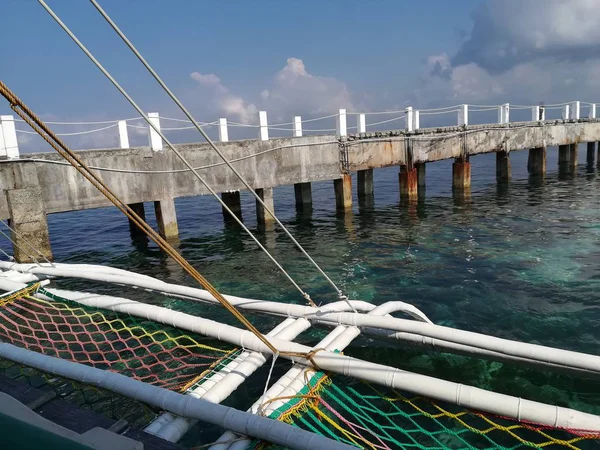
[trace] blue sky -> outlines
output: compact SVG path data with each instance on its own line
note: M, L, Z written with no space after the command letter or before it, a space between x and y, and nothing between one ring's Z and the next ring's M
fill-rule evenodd
M549 103L573 100L600 101L596 93L600 85L600 12L596 0L434 0L414 2L404 1L280 1L100 0L102 5L199 119L212 120L221 117L248 123L255 121L257 109L266 109L273 120L290 120L296 113L307 117L333 112L342 106L355 111L399 110L410 104L418 108L452 105L459 103ZM4 0L3 51L1 78L36 111L44 117L62 120L96 120L129 117L135 114L127 104L34 0ZM140 103L145 110L181 116L89 3L81 0L47 0L51 6ZM0 104L0 113L9 113L7 106Z

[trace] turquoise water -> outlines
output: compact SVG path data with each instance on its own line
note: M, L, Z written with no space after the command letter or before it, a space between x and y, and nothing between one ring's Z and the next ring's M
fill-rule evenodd
M355 198L352 214L336 214L332 182L313 184L313 211L301 213L295 211L292 186L275 189L275 211L308 251L351 298L377 303L400 299L418 306L436 323L534 343L598 354L600 339L600 176L595 167L585 166L585 146L579 150L581 162L575 175L558 174L556 149L548 151L548 173L545 180L529 179L526 172L527 152L512 153L513 179L508 185L495 183L495 155L472 157L472 188L470 199L452 198L450 160L428 165L426 196L416 205L401 205L398 199L398 168L375 170L375 200L362 204ZM248 237L238 229L225 227L219 206L214 199L203 197L176 200L181 240L178 248L189 261L225 293L284 302L302 302L297 293ZM393 344L361 338L345 353L406 369L523 397L600 413L600 383L497 363L440 354L425 354L395 348ZM167 260L152 243L131 240L127 221L114 208L51 215L48 222L56 261L106 264L148 274L172 282L192 284L175 264ZM319 304L335 300L335 294L281 232L259 232L260 239ZM95 289L169 306L235 324L226 313L203 305L161 298L123 288L99 286L80 281L64 281L61 285L78 289ZM241 407L248 406L264 387L264 373L258 373L231 403ZM244 221L257 233L254 202L247 192L242 194ZM262 331L268 331L276 321L258 316L252 318ZM312 341L324 331L315 329L304 334L301 340ZM152 205L146 204L146 217L153 220ZM282 361L279 372L289 367Z

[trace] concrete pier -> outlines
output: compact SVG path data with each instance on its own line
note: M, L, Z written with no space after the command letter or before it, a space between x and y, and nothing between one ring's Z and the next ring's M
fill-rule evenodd
M509 152L501 151L496 153L496 177L498 181L508 181L511 177L511 165L510 161Z
M595 160L596 154L596 142L588 142L587 145L587 150L586 161L588 165L593 165Z
M570 156L570 144L566 144L568 145L559 145L558 154L558 162L559 166L561 165L565 165L569 164Z
M537 176L545 176L546 172L546 164L547 152L545 147L541 147L537 148L533 148L529 150L528 161L527 169L530 175Z
M164 238L169 240L172 239L178 239L179 234L176 213L175 203L173 199L165 199L163 200L155 201L154 204L156 218L160 235Z
M546 146L559 146L559 160L567 173L576 167L576 148L572 144L588 142L588 156L600 150L596 142L600 142L600 120L594 117L582 119L546 120L535 114L536 119L529 122L508 122L507 117L497 124L468 125L464 120L457 126L395 130L339 135L317 135L219 142L219 147L228 160L235 160L237 169L254 189L272 189L278 186L293 184L298 208L311 208L311 183L335 180L337 209L347 211L352 205L350 174L357 171L359 197L370 196L373 190L373 170L385 167L402 167L399 177L401 198L416 198L424 194L425 164L454 159L452 184L455 189L464 190L470 186L471 176L469 158L480 154L497 153L499 179L510 177L508 153L525 149L529 151L528 169L530 174L543 175L546 168ZM31 240L46 256L51 256L46 215L64 212L112 206L110 202L71 167L58 163L64 160L55 153L22 154L16 159L0 159L0 219L10 219L17 229L31 233ZM183 170L180 162L171 151L140 147L82 151L77 154L88 165L93 167L116 195L135 207L143 215L143 202L155 202L161 233L168 237L176 235L176 217L173 199L209 194L208 189L188 171ZM177 149L202 176L216 192L222 192L222 199L241 217L240 191L247 188L205 143L177 144ZM16 248L14 255L21 261L32 259ZM25 197L31 204L26 214L22 204Z
M418 186L417 169L415 168L410 169L405 165L401 165L400 168L399 178L400 194L401 199L406 200L416 200L418 197Z
M294 188L296 208L301 210L304 209L310 209L312 206L312 191L310 181L305 183L298 183L294 184Z
M359 170L357 173L357 193L359 198L364 198L375 195L374 194L373 173L373 169L367 169L363 170Z
M274 217L266 211L262 204L260 204L257 199L256 203L256 207L257 223L261 226L265 226L269 227L269 225L274 223ZM267 208L274 212L275 212L274 205L273 192L273 188L260 188L256 189L256 193L261 199Z
M240 220L243 220L242 216L240 191L233 191L231 192L225 192L221 193L221 198L226 205ZM234 223L233 217L222 207L225 223Z
M457 158L453 164L453 170L452 185L453 189L458 190L463 190L471 187L471 168L470 163L468 159L462 158Z
M352 208L352 187L351 176L348 174L343 174L342 178L334 180L334 185L336 205L336 209L339 211L344 211L348 210Z
M135 203L127 204L141 219L145 220L145 210L143 202L139 202ZM141 230L129 219L129 225L130 233L132 238L137 238L145 235L145 233Z

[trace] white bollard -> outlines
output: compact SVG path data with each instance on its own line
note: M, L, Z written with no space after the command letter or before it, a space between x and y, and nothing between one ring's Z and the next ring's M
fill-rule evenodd
M6 148L5 148L3 132L2 127L2 122L0 118L0 157L4 158L5 156L6 158Z
M594 103L590 104L588 116L591 119L595 119L596 117L596 105L597 104Z
M499 106L498 109L498 123L503 124L508 124L510 121L510 108L509 103L505 103L505 104Z
M0 118L0 125L2 128L3 150L2 156L6 156L7 158L12 159L19 158L19 152L18 143L14 119L12 115L2 115Z
M338 136L347 136L347 124L346 109L340 109L337 118L337 132Z
M569 119L570 115L570 105L566 104L567 105L563 105L562 112L562 119L565 120Z
M418 130L420 127L420 113L418 110L414 110L416 111L413 111L413 130Z
M365 114L358 114L357 119L357 133L365 133L366 131L366 118Z
M225 118L220 118L219 120L218 133L219 141L222 142L227 142L229 141L228 134L228 130L227 119Z
M296 116L294 117L293 128L293 133L294 137L301 137L302 135L302 121L301 116Z
M580 101L575 101L571 103L570 112L570 118L573 120L579 120L580 118Z
M414 131L413 108L410 106L405 109L405 127L406 131L410 132Z
M127 126L127 122L124 120L120 120L122 121L118 121L119 141L121 149L125 149L130 148L129 143Z
M466 125L468 125L468 105L466 104L461 104L457 113L457 122L459 126Z
M267 112L265 111L259 111L259 138L261 141L265 141L269 140L268 124L267 117Z
M150 148L154 151L163 151L163 144L162 139L159 134L155 131L153 127L149 125L149 144ZM150 122L160 131L160 124L159 113L155 112L151 112L153 113L148 113L148 117Z

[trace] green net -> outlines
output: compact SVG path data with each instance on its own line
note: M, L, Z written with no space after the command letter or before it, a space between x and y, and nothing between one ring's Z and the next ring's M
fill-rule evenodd
M341 442L365 449L460 449L578 448L596 448L600 445L598 432L560 429L521 422L462 409L458 406L446 404L421 397L412 397L404 393L340 376L317 372L311 376L305 388L292 398L285 398L286 402L268 416ZM255 448L272 448L269 444L255 442Z

